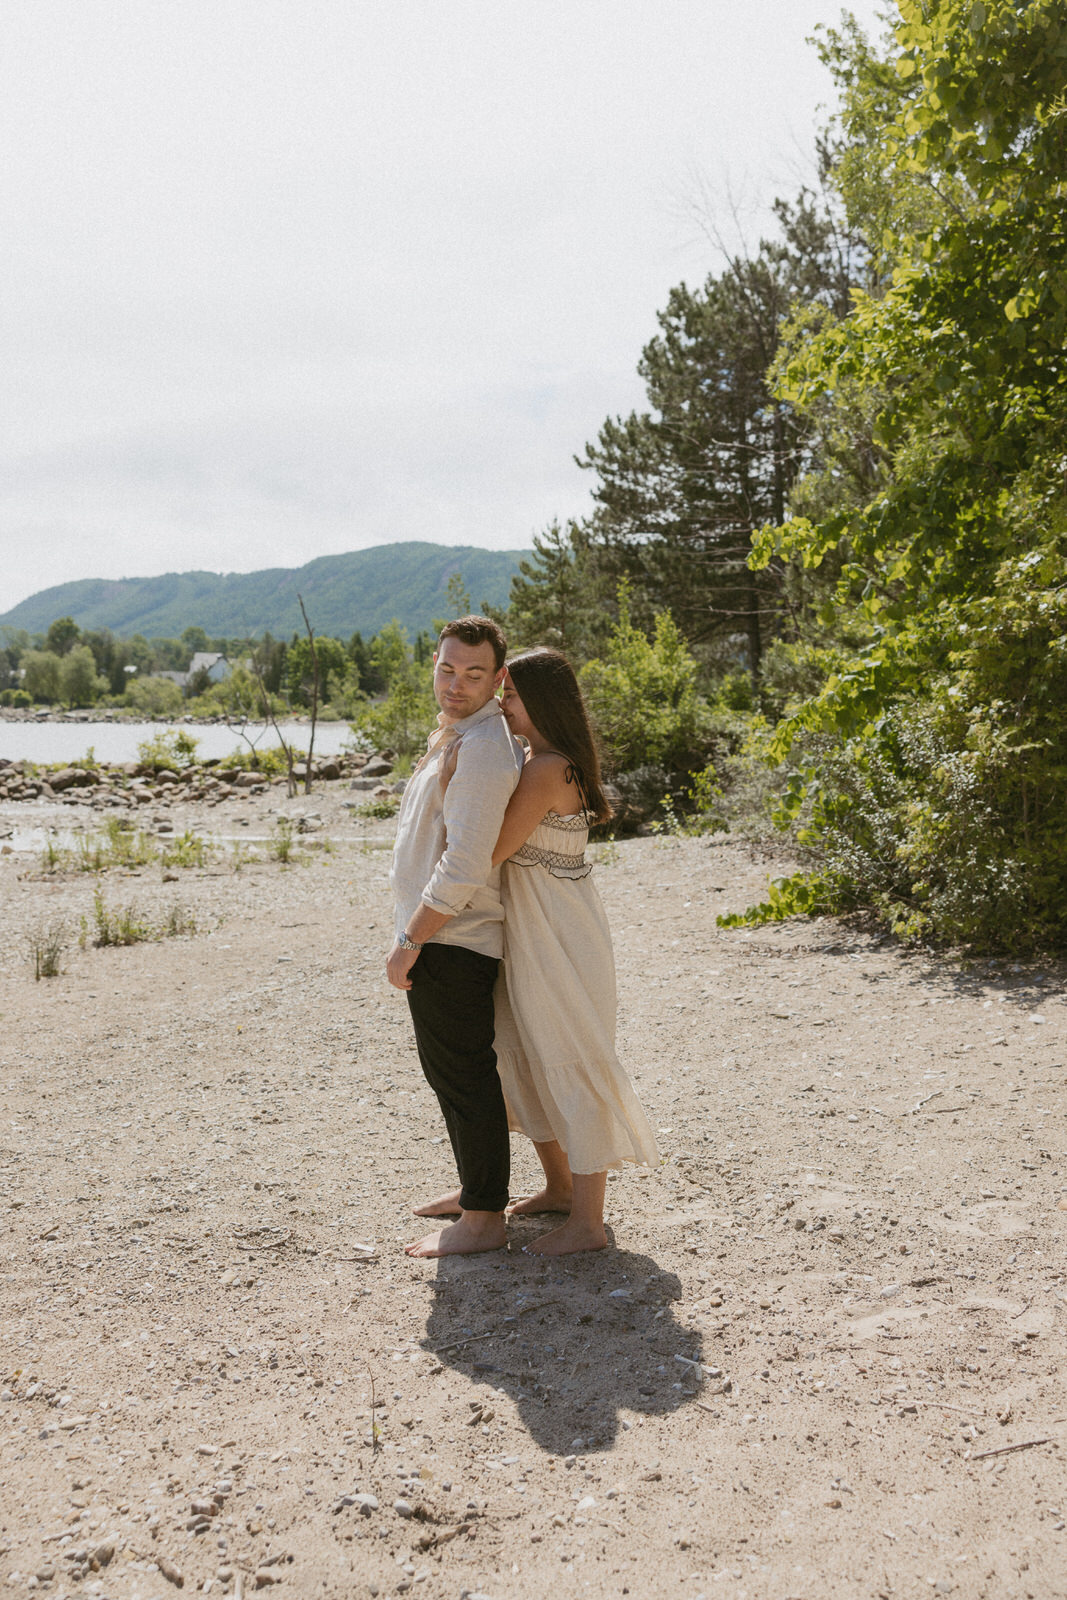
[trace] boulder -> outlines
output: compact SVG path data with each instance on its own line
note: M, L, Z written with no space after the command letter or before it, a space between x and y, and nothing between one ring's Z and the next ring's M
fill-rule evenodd
M329 781L338 780L341 776L341 766L339 761L333 758L329 758L318 764L318 775L321 779Z
M93 784L98 777L93 771L75 767L68 767L51 774L49 780L52 790L56 793L60 793L72 787L83 787Z
M386 776L393 771L394 761L383 754L379 754L373 757L364 764L361 775L364 778L380 778Z

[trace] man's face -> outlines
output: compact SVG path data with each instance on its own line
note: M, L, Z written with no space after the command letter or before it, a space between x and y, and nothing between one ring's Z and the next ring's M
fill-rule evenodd
M433 689L438 705L449 719L458 720L473 715L491 700L504 675L504 667L497 671L492 645L488 641L470 646L454 636L445 638L434 658Z

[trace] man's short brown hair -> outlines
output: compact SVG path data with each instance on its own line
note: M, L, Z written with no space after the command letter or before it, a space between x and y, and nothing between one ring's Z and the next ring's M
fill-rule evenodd
M489 643L494 651L495 670L499 671L504 664L507 652L507 643L505 635L497 622L485 616L474 614L457 619L446 624L440 633L437 646L438 652L444 640L449 637L456 637L469 646L476 646L483 643Z

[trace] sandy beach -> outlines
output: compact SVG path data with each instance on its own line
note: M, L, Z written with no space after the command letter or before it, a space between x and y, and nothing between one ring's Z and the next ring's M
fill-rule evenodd
M610 1249L554 1262L510 1251L461 1260L411 1261L401 1247L421 1231L410 1207L453 1180L437 1106L420 1076L403 997L384 982L391 822L356 817L345 783L288 800L283 789L138 809L137 824L218 840L199 865L45 871L38 852L0 855L2 1333L0 1339L0 1581L12 1590L158 1600L172 1592L350 1596L540 1600L545 1594L759 1600L945 1595L1047 1599L1067 1595L1067 1389L1067 999L1063 964L973 963L901 948L829 919L746 932L716 928L715 915L759 899L768 870L730 838L640 838L592 848L617 947L621 1053L659 1133L662 1166L609 1179ZM99 831L102 816L84 804L0 804L0 827ZM193 929L117 948L92 944L100 904L153 928ZM60 976L35 982L29 943L57 925L67 933ZM529 1149L515 1142L513 1194L528 1193L538 1171ZM267 851L282 814L292 822L294 858L285 864ZM512 1222L514 1247L554 1224L547 1218Z

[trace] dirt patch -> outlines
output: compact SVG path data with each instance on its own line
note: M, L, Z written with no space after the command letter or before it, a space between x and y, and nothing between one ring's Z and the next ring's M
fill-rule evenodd
M176 829L263 837L289 813L301 859L288 865L227 846L200 867L43 876L27 854L0 856L2 1351L0 1418L0 1581L48 1594L159 1597L172 1591L360 1595L537 1599L546 1594L739 1597L1067 1595L1067 1412L1062 1375L1067 1277L1067 1015L1062 968L962 965L905 953L828 920L749 932L718 930L714 915L760 897L764 872L728 841L638 840L595 849L620 970L620 1046L660 1135L663 1167L609 1181L611 1250L558 1263L510 1253L416 1264L400 1248L419 1231L409 1206L453 1177L436 1106L418 1071L403 998L384 983L389 823L355 819L337 787L289 802L276 793L170 812ZM67 947L61 977L35 982L26 937L46 923L90 927L97 883L110 904L132 904L160 928L178 906L198 931L123 948ZM517 1142L513 1192L527 1190L536 1164ZM0 808L0 821L51 820L38 803ZM552 1221L514 1222L516 1245ZM63 826L99 825L66 805Z

